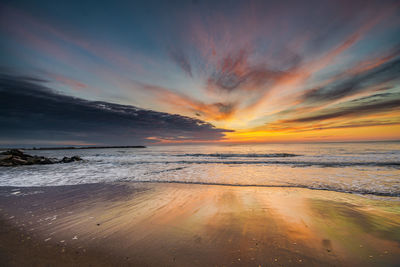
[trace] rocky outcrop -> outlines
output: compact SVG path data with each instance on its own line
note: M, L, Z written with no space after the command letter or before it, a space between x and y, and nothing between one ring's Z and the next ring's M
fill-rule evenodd
M0 166L14 166L25 165L44 164L67 163L83 160L78 156L69 157L65 157L61 160L54 158L48 158L41 156L33 156L26 154L22 151L18 149L13 149L0 153Z
M64 163L68 163L76 161L81 161L82 159L78 156L74 156L72 157L65 157L59 162Z

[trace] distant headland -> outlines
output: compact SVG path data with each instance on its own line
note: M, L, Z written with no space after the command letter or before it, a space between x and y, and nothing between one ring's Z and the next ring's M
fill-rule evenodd
M140 145L136 146L84 146L76 147L72 146L64 147L42 147L36 148L38 147L28 148L19 148L17 149L26 150L62 150L81 149L108 149L123 148L121 149L130 148L146 148L146 146ZM0 150L8 150L12 148L10 148L0 148Z
M125 148L146 148L146 146L145 146L139 145L141 146L94 146L76 147L48 147L36 148L36 147L29 149L25 149L28 150L57 150L76 149L106 149Z

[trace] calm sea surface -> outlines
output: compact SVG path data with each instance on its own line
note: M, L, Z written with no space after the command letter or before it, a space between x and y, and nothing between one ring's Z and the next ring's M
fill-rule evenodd
M80 155L85 162L63 164L10 167L0 167L0 186L47 186L92 183L103 183L123 181L140 182L168 182L255 186L276 186L299 187L357 193L368 193L378 195L400 196L400 142L373 142L368 143L334 143L300 144L214 145L160 146L155 146L142 149L104 149L82 150L26 151L32 154L61 158L65 156Z

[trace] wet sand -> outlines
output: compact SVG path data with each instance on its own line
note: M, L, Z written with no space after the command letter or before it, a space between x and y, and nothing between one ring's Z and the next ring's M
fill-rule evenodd
M303 189L180 184L120 183L53 187L31 188L0 187L0 266L7 266L400 266L400 203L398 198L361 196L343 193Z

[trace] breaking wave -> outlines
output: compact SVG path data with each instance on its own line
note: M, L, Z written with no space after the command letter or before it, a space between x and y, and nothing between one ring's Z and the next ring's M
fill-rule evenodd
M279 153L261 154L255 153L241 154L221 153L216 153L206 154L198 153L196 154L185 154L177 155L175 156L184 157L204 157L225 158L238 158L242 157L247 158L274 158L291 157L295 157L300 156L300 155L288 153Z
M182 164L186 165L199 164L223 164L240 165L244 165L248 164L250 165L254 164L269 165L291 165L297 167L317 166L320 167L350 167L355 166L378 167L383 167L400 168L400 162L345 162L332 162L310 161L255 161L225 160L221 161L205 160L183 160L181 161L138 161L128 163L130 164Z

